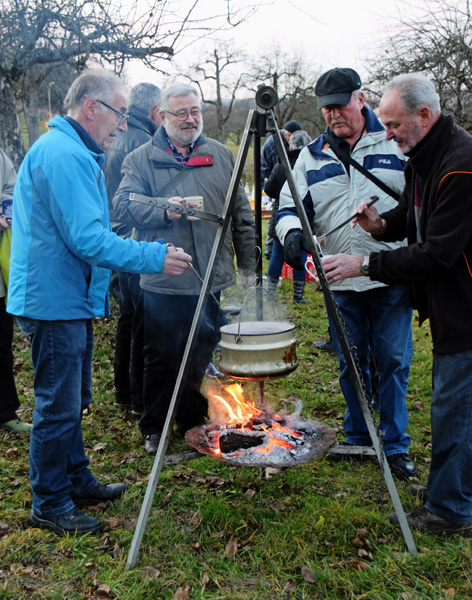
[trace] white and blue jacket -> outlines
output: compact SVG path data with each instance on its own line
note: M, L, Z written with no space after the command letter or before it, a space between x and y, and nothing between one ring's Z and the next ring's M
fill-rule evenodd
M323 134L302 150L293 170L295 181L309 220L318 236L327 232L351 216L362 200L368 201L370 197L376 195L380 198L376 205L377 211L381 213L396 206L397 202L382 191L361 173L351 166L348 174L342 162L338 159ZM365 131L350 154L353 158L400 195L404 185L403 171L406 160L395 142L386 140L384 128L371 109L366 106L364 112L366 118ZM347 225L323 240L322 252L326 255L342 253L364 257L374 251L396 249L404 242L379 242L357 225L354 229ZM286 235L291 229L301 229L301 224L294 205L287 182L281 191L279 209L276 215L276 232L282 244ZM359 277L336 282L331 286L336 290L363 291L384 285L365 277Z
M73 126L62 117L57 116L49 122L51 130L37 141L28 152L19 170L14 190L11 260L7 310L14 315L43 320L67 320L89 318L108 314L108 289L111 269L129 272L162 272L166 248L161 244L150 244L121 238L111 232L107 192L104 177L101 168L104 158L86 147Z

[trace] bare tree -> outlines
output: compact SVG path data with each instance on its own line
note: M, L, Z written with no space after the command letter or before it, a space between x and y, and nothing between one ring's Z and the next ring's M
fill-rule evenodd
M391 33L370 62L371 84L379 88L396 74L419 71L425 73L435 84L441 99L441 105L444 110L453 114L457 123L466 128L472 128L472 14L469 0L450 0L446 3L441 0L431 0L427 3L414 1L400 3L404 9L390 28Z
M241 5L241 0L227 0L221 3L221 12L217 13L213 4L211 15L196 11L200 0L181 2L174 0L150 0L139 2L122 2L114 0L0 0L0 129L0 144L17 165L21 158L22 149L14 100L21 94L21 86L26 74L36 77L36 87L40 84L39 78L47 72L46 66L65 64L79 71L92 62L108 66L119 73L129 61L139 59L145 66L162 71L163 60L170 60L176 52L192 42L192 36L224 27L233 27L246 18L252 9L250 5ZM235 1L239 6L234 10Z
M203 51L201 57L184 69L184 76L198 87L204 102L214 108L214 114L216 119L215 138L223 144L226 140L226 132L225 128L233 109L237 92L240 88L244 76L244 71L235 69L235 65L241 65L246 58L245 54L240 50L235 49L233 41L218 41L211 50Z
M321 73L321 69L313 67L301 50L288 52L277 41L261 49L260 53L252 59L249 69L250 78L253 84L249 88L252 92L256 91L257 85L261 83L272 86L277 92L280 101L275 109L280 127L288 120L297 119L313 138L324 130L324 122L321 114L317 109L314 89L318 78Z

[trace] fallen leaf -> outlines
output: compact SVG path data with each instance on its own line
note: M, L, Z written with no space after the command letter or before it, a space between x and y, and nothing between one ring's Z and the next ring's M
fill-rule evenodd
M256 534L258 530L256 530L258 529L254 530L252 534L241 544L244 546L245 546L251 542Z
M109 585L105 583L99 585L95 592L96 595L102 598L111 598L110 593L111 589Z
M107 446L107 444L105 443L98 443L94 445L92 449L96 452L101 452L105 450Z
M6 457L9 458L17 457L19 455L18 448L14 447L6 450Z
M349 564L356 570L364 570L369 568L369 564L364 561L356 559L352 559Z
M419 410L424 410L424 402L422 401L415 401L414 404Z
M162 502L162 506L164 507L168 505L174 493L174 491L172 488L165 497Z
M372 560L372 555L364 549L358 549L358 551L357 553L359 558L363 558L367 560Z
M276 500L272 502L269 505L271 509L279 512L283 512L288 509L287 508L286 504L282 501L280 500Z
M443 589L442 592L444 595L445 596L450 597L455 596L456 592L457 591L453 588L449 588L447 589Z
M192 549L196 552L199 552L201 549L201 545L198 541L192 545Z
M107 520L109 526L111 529L115 529L121 527L123 524L123 518L111 517Z
M256 493L256 491L252 489L249 488L245 493L245 496L252 498Z
M316 578L314 574L308 567L304 566L301 567L301 572L305 581L309 583L314 583L316 582Z
M238 548L237 538L233 536L231 536L229 541L227 542L224 553L224 556L230 556L233 561L235 560L236 553Z
M146 566L144 569L149 575L152 579L157 579L160 577L161 573L158 569L151 566Z
M115 544L114 548L113 546L113 555L114 559L118 559L121 557L122 551L118 544Z
M186 583L185 583L177 589L174 595L173 600L187 600L189 597L189 592L190 588L188 584Z
M204 571L202 575L201 582L202 587L206 587L210 581L210 579L209 575L207 571Z

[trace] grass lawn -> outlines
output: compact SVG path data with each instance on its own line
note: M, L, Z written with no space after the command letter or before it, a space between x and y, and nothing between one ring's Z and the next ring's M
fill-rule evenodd
M93 381L94 400L83 426L86 447L94 474L103 482L127 481L130 489L121 500L96 510L108 526L102 535L61 538L52 533L28 528L27 521L31 504L28 476L28 444L26 438L1 432L0 598L12 600L31 599L108 599L303 600L353 599L362 600L472 599L472 541L458 537L446 539L413 532L419 555L409 556L400 529L390 524L387 516L393 509L376 462L330 464L324 456L307 464L270 473L258 468L234 467L206 457L163 468L135 569L124 568L154 458L145 454L136 422L113 407L113 348L117 309L114 305L112 318L97 319ZM341 442L344 403L337 381L336 357L317 351L311 343L326 336L327 324L322 297L311 282L307 286L308 305L291 305L291 281L283 281L278 312L297 325L299 368L286 378L266 382L266 399L279 410L293 411L295 399L303 400L303 414L336 428ZM431 348L429 327L414 327L414 355L408 397L412 456L419 468L421 484L427 480L431 437L429 423ZM34 402L29 351L23 338L15 339L17 378L24 418L31 419ZM406 493L407 482L397 482L404 509L410 511L420 504ZM174 438L168 453L184 451L187 447L181 439ZM256 396L256 384L246 383L243 388ZM225 293L225 302L233 300L233 293Z

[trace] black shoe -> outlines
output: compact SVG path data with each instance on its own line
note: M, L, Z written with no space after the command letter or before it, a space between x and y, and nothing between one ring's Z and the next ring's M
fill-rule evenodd
M322 351L330 353L335 353L335 350L334 345L331 339L323 341L317 341L313 343L314 347Z
M113 405L114 407L124 411L131 408L131 402L121 401L114 400Z
M34 527L38 527L42 529L49 529L60 535L75 534L79 535L87 533L96 533L103 529L103 524L96 518L85 514L76 507L60 515L43 517L31 512L29 522Z
M144 447L145 451L149 454L156 454L160 443L161 437L161 433L155 433L149 434L144 436Z
M304 304L302 305L308 304L308 301L304 298L303 297L299 298L298 297L296 298L294 297L292 301L293 304Z
M71 498L76 506L85 506L98 504L100 503L114 500L118 498L124 493L127 488L127 485L123 483L108 484L108 485L98 483L90 492L83 496L79 496L71 492Z
M393 474L401 480L407 480L412 477L417 477L417 471L415 466L413 462L410 458L408 454L404 453L400 453L387 456L387 461Z
M409 526L413 529L441 535L448 535L457 534L466 537L472 537L472 523L462 524L446 520L432 513L424 507L405 515ZM398 524L398 517L395 512L389 515L390 523Z

